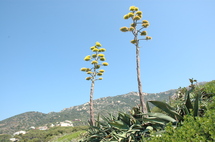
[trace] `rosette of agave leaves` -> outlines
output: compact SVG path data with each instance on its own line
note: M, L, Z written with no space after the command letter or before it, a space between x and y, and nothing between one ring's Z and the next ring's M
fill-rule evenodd
M105 70L100 68L103 66L107 66L109 65L106 61L105 55L102 53L106 51L106 49L104 48L100 48L102 47L101 43L97 42L96 42L94 46L90 47L90 48L93 53L92 55L87 55L84 59L85 61L89 61L93 66L92 68L87 68L85 67L81 68L81 71L86 72L89 76L84 79L94 81L97 80L102 80L103 78L101 77L105 71Z
M124 32L128 32L128 31L132 32L135 37L139 36L137 35L144 36L146 37L140 40L150 40L153 38L149 36L147 36L147 31L143 30L146 28L150 25L148 21L146 20L141 20L142 16L142 11L139 11L139 8L134 6L131 6L129 9L130 12L122 17L125 19L130 19L128 18L132 19L133 23L131 23L130 27L122 27L121 26L120 31ZM135 38L129 42L133 43L131 44L135 44L139 41L137 40L139 39ZM137 25L141 25L140 29L138 31L137 29Z

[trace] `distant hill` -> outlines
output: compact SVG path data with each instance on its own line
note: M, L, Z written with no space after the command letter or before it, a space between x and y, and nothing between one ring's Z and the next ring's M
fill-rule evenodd
M37 126L42 126L58 122L61 122L67 120L73 121L74 126L83 125L89 124L87 122L87 121L89 117L89 103L86 103L81 105L63 109L62 111L58 112L51 112L47 114L46 114L39 112L28 112L17 115L9 118L2 121L0 121L0 134L12 134L17 131L22 130L27 130L32 126L39 127ZM139 103L139 97L137 93L138 92L131 92L126 94L110 97L106 97L94 100L94 104L95 114L101 113L106 114L109 112L114 113L112 114L119 112L117 111L122 111L126 112L128 111ZM176 89L172 90L170 90L165 92L157 93L152 93L148 94L144 93L145 97L145 101L152 100L156 100L167 101L176 91Z
M54 124L58 122L62 122L66 120L68 120L72 121L74 126L86 125L88 124L89 112L89 103L86 103L81 105L75 106L68 108L64 108L62 111L58 112L51 112L47 114L39 112L28 112L17 115L4 120L0 121L0 134L12 134L17 131L22 130L27 130L32 126L36 126L34 127L49 125ZM110 97L106 97L94 100L94 105L95 115L99 114L100 113L105 115L106 114L110 112L113 114L115 114L119 111L127 112L133 107L139 104L139 97L137 93L138 92L131 92L129 93ZM164 102L169 101L170 97L174 98L174 96L176 93L177 89L173 89L164 92L156 93L144 93L144 97L145 101L153 100L166 101ZM197 84L199 85L203 85L207 82L201 82Z

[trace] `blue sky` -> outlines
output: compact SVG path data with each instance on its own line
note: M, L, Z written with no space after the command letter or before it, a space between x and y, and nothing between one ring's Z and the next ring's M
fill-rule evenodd
M124 20L123 16L129 12L128 8L133 5L138 7L143 13L143 18L149 21L150 25L147 29L148 35L153 37L153 41L141 41L141 75L143 91L149 93L156 93L189 85L188 78L193 78L199 81L210 81L215 79L215 68L214 63L215 43L214 36L215 30L214 26L215 20L215 0L154 0L150 1L138 0L33 0L0 0L0 94L1 98L0 113L0 121L15 115L29 111L37 111L45 113L54 111L58 112L65 108L73 106L80 105L89 101L90 82L85 80L86 74L80 71L80 67L90 67L89 63L83 60L84 57L91 54L90 47L98 41L107 49L106 56L107 61L110 65L105 68L104 80L96 82L95 87L94 99L110 96L120 95L133 91L137 91L137 86L135 64L135 47L129 42L133 38L131 33L122 33L118 28L130 25L131 20Z

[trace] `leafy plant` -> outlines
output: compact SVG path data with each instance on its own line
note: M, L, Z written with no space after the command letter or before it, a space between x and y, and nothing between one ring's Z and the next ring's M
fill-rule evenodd
M102 45L98 42L96 42L95 45L90 48L93 53L94 51L94 54L86 56L84 59L86 61L91 61L91 63L93 67L91 68L81 68L81 72L82 71L86 72L89 76L90 77L86 77L86 80L90 80L91 81L90 96L90 118L89 122L92 127L95 123L94 118L93 99L94 89L94 85L96 80L102 80L103 78L101 77L105 71L105 70L99 68L102 66L108 66L108 63L106 62L102 62L106 60L105 55L101 53L106 51L106 49L104 48L100 48ZM100 63L99 65L99 61L102 61L101 65Z
M135 106L130 110L130 114L119 112L117 116L113 116L110 112L107 116L102 115L97 117L96 125L89 128L88 132L85 136L80 142L96 141L95 142L99 141L103 142L107 141L126 142L134 141L137 142L155 139L159 141L175 141L171 138L159 140L160 139L155 137L162 137L168 135L169 138L176 129L185 135L187 135L186 130L180 131L180 127L184 127L187 129L192 129L191 124L193 123L189 123L190 127L185 127L184 125L191 121L200 129L200 121L208 119L203 117L208 115L204 113L207 111L205 109L203 114L201 110L202 105L208 110L212 109L215 110L215 103L212 99L213 95L204 101L209 103L203 104L203 99L206 94L214 94L215 97L215 92L210 92L204 91L204 87L198 86L195 83L198 81L190 79L191 84L189 89L180 89L178 96L180 96L176 101L181 100L178 102L172 102L173 106L161 101L147 101L147 107L148 113L143 113L140 106ZM162 110L161 113L153 112L149 104L152 104L158 108ZM210 137L214 133L209 129L210 132L206 132L206 137ZM189 132L193 134L201 132L202 136L204 134L199 130ZM210 86L215 88L214 81L213 85L207 84L204 86ZM198 140L205 140L200 135ZM199 123L194 123L193 121L197 121ZM195 139L190 139L188 140L192 141ZM211 90L210 88L206 90ZM209 111L209 115L211 115ZM209 139L212 140L212 138Z
M129 9L130 12L122 17L125 19L132 19L132 22L130 27L122 27L119 29L123 32L127 32L129 31L133 33L134 39L130 42L135 45L136 49L136 66L137 74L138 90L140 98L140 103L143 112L147 113L147 110L144 102L144 98L143 95L141 79L140 74L140 52L139 41L142 40L149 40L153 39L149 36L147 36L147 31L143 30L143 29L148 27L149 26L149 22L146 20L141 21L143 22L138 22L141 20L142 16L142 11L139 11L139 8L134 6L131 6ZM145 38L141 39L137 38L140 36L145 36ZM138 25L142 25L141 26L138 30Z
M144 138L143 137L143 141L156 142L161 142L166 141L164 142L181 141L190 141L195 142L206 141L210 142L215 141L215 113L214 115L215 107L215 99L214 97L212 103L208 103L207 105L208 109L205 113L203 117L193 117L192 115L188 115L184 116L184 120L182 126L176 128L172 127L172 124L167 124L169 125L165 128L165 132L161 135L159 137L156 133L152 133L151 136L152 137Z
M162 138L157 138L159 130L155 132L157 133L153 133L150 135L155 137L149 138L153 141L175 141L179 140L184 141L182 140L191 141L204 141L208 140L210 141L214 141L215 135L215 133L213 133L214 125L212 124L213 120L214 115L212 115L212 113L215 109L215 99L212 97L215 96L215 83L214 81L204 84L206 85L199 86L193 82L197 83L197 81L193 79L190 79L191 85L190 84L190 89L185 88L181 88L179 91L178 97L174 103L173 101L174 107L177 109L174 109L167 104L163 102L153 101L149 101L172 117L176 118L177 122L180 122L180 127L172 127L174 123L169 124L160 136L162 136ZM212 121L210 118L209 120L209 115L211 119L212 117ZM146 140L145 137L144 140ZM205 110L210 110L208 111Z
M152 130L160 131L165 129L166 124L170 122L174 123L177 121L176 120L167 115L159 113L148 113L146 114L142 113L140 106L136 106L131 109L130 114L125 113L123 112L119 112L117 116L113 116L113 115L109 113L108 116L101 115L102 120L100 120L100 116L98 116L95 126L91 126L89 129L87 134L84 139L81 140L81 142L96 141L94 142L117 141L123 142L136 141L134 142L139 141L144 137L148 137L150 133L151 129Z
M175 101L174 103L178 113L182 116L187 115L191 115L194 117L199 116L203 116L206 110L206 106L209 101L210 101L212 97L211 97L213 93L206 93L205 89L207 89L204 87L208 85L203 85L199 86L197 82L197 80L191 79L189 79L191 83L191 84L189 87L189 89L185 88L180 88L179 91L178 96ZM197 84L194 84L195 83Z

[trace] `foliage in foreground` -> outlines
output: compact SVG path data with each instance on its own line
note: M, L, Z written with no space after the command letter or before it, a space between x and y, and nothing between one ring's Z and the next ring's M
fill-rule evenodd
M215 90L215 80L210 82L209 82L204 85L200 86L197 86L195 91L201 91L203 95L200 97L200 101L201 101L199 110L200 112L204 111L201 109L207 110L206 112L201 115L193 117L193 113L189 113L191 114L185 116L183 121L182 126L175 128L170 124L165 128L165 133L163 133L161 137L156 137L156 133L154 136L144 140L156 142L168 141L166 142L173 141L190 141L194 142L205 141L215 141ZM176 104L178 103L177 101Z
M174 129L180 132L177 133L177 137L182 139L184 138L183 134L187 134L186 129L192 130L193 134L200 132L199 140L203 140L205 139L209 140L213 140L213 132L210 130L214 130L214 119L215 115L214 116L211 109L215 106L215 102L212 98L215 94L214 90L211 88L215 88L215 81L210 82L204 85L207 87L201 86L196 87L195 81L197 80L190 79L191 84L190 89L184 91L181 97L178 98L180 103L174 104L173 103L173 107L166 103L158 101L148 101L147 105L149 102L161 109L165 113L152 113L148 104L147 106L150 113L144 114L139 107L134 107L129 114L121 112L118 113L118 116L114 116L109 113L109 117L105 116L102 116L103 121L98 117L96 124L96 126L89 127L88 134L80 141L85 142L91 141L93 142L118 141L123 142L136 141L134 142L148 140L155 138L151 136L161 136L165 138L165 134L168 137L175 133ZM210 128L207 130L202 132L202 128ZM170 141L175 139L169 139L171 140L166 139L163 141ZM213 105L209 107L208 104L212 102ZM213 128L207 127L209 124ZM192 140L191 141L196 138L193 136ZM192 125L195 124L196 128ZM171 133L168 135L169 131ZM208 112L205 110L209 110ZM183 132L179 130L183 130Z
M169 109L165 103L156 101L152 103L157 104L159 103L159 107L163 107L167 108L163 110L168 114L156 113L151 113L143 114L139 106L135 107L133 107L129 114L128 114L121 112L118 113L118 116L113 116L110 112L108 116L101 115L102 119L101 121L99 115L98 118L96 122L96 126L91 126L88 131L88 133L85 137L85 138L80 141L84 142L88 142L90 141L94 142L117 141L123 142L134 141L136 142L139 141L144 137L149 137L150 131L153 130L159 131L163 131L167 123L172 122L170 123L175 124L177 123L177 119L173 118L175 117L170 115L173 114L171 113L176 114L179 116L179 114L173 110L169 110ZM148 108L148 109L150 113L150 109Z
M147 139L145 139L143 140L154 142L161 142L166 141L164 142L181 141L190 141L194 142L207 141L215 141L215 112L214 114L215 108L215 98L214 98L212 103L210 104L209 105L208 111L205 113L204 117L192 117L192 115L189 115L185 116L184 121L182 126L175 128L170 124L166 127L165 132L166 133L163 133L161 137L156 137L156 135Z

